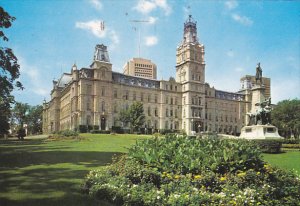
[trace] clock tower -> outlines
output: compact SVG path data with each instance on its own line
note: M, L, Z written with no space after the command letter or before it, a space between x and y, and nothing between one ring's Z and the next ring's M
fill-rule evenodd
M176 55L176 81L182 83L182 108L183 106L182 115L183 123L182 128L184 128L187 132L191 131L191 133L203 131L204 124L205 108L204 109L205 101L205 76L204 45L199 42L197 35L197 22L193 20L192 16L190 14L189 17L184 24L183 40L177 48Z

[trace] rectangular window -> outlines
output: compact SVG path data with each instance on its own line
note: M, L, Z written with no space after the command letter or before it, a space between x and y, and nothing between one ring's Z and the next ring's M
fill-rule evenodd
M114 90L114 98L117 98L117 90Z
M159 102L158 101L158 98L156 94L155 96L155 103Z

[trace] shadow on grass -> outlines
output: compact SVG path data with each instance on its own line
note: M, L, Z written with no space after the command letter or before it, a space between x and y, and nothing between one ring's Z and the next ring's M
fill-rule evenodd
M31 140L33 141L15 142L12 141L8 142L1 141L0 146L0 206L21 206L33 205L54 206L62 205L66 206L70 205L109 205L90 198L86 195L82 194L80 186L86 174L93 168L100 166L104 166L110 163L114 155L120 155L123 153L113 152L79 151L59 151L70 147L66 146L48 145L44 142L39 140ZM67 163L62 165L57 164Z

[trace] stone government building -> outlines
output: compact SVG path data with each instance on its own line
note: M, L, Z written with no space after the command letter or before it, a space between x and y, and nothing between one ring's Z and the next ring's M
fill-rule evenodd
M89 68L78 69L75 64L71 69L71 73L64 73L58 81L53 81L53 88L51 92L51 101L43 103L43 133L50 133L54 131L77 128L81 125L97 125L100 130L109 130L114 126L128 127L118 120L120 110L127 108L135 101L143 102L146 119L145 128L156 130L166 129L175 130L184 130L189 134L202 131L209 131L230 134L238 134L247 121L246 113L255 110L255 103L259 101L261 97L256 90L255 76L247 75L241 78L241 89L237 92L228 92L216 89L205 82L205 63L204 58L205 50L204 45L198 41L196 23L190 15L188 19L184 24L183 40L177 48L176 55L176 80L172 77L168 80L156 80L156 65L149 60L134 58L124 65L124 74L112 71L112 67L106 45L96 45L94 59ZM264 90L264 98L270 97L270 79L263 77L260 83Z

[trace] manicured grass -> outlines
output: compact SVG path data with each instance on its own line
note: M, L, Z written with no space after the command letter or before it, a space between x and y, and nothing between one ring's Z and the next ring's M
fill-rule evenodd
M87 195L81 194L80 187L85 175L92 169L109 164L113 155L127 152L126 148L135 143L136 139L144 139L152 136L132 135L118 135L96 134L82 134L83 140L62 140L50 141L42 139L34 139L22 141L0 140L0 206L33 206L37 205L50 206L67 206L80 205L84 206L101 205L106 206L103 202L96 202L96 200L89 199ZM275 154L264 154L264 159L273 165L277 165L282 168L290 169L295 168L300 175L300 151L288 151L287 153Z
M80 193L80 186L86 174L92 169L109 164L113 155L127 152L126 148L135 143L136 139L141 139L148 138L151 136L133 135L118 135L96 134L83 134L84 140L59 140L51 141L40 139L35 139L22 141L0 140L0 206L10 205L23 206L41 205L45 206L60 205L66 206L70 205L106 205L103 203L97 202Z
M263 156L264 160L268 162L272 165L277 166L280 168L290 170L291 170L295 169L300 176L300 151L285 151L284 153L274 154L263 154Z

